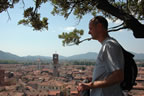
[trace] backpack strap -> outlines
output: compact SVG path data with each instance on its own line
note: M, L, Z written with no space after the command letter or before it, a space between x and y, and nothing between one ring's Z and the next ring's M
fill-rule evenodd
M135 55L127 51L120 45L120 46L122 50L124 55L129 56L133 58L134 56Z

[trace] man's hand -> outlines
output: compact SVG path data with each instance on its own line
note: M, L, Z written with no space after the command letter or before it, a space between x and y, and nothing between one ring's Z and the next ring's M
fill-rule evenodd
M78 92L84 91L85 90L90 89L92 82L88 83L79 83L78 87L77 88Z
M79 92L83 91L87 89L98 88L102 88L110 86L115 84L118 83L122 82L124 78L124 74L122 70L117 70L113 72L111 72L113 73L106 78L106 79L98 81L96 81L92 83L93 82L87 83L80 83L77 88L78 92Z
M87 77L85 78L89 81L92 81L92 77Z

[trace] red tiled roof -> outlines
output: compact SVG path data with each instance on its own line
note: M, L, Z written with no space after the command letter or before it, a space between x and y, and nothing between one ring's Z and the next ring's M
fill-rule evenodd
M141 83L137 83L136 87L135 85L134 88L135 89L144 90L144 85Z
M62 82L54 80L51 80L47 82L40 83L40 85L45 85L58 86L63 86L65 84Z
M78 94L78 91L71 91L71 94Z
M55 95L60 93L60 91L49 91L48 94L51 95Z
M135 79L138 81L144 81L144 78L138 77Z

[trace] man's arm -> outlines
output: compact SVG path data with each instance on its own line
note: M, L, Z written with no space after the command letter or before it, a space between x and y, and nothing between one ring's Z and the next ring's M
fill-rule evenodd
M104 80L102 81L98 81L92 82L94 83L90 86L88 87L93 88L102 88L110 86L121 82L124 80L124 74L122 70L117 70L113 72L111 72L113 73Z
M112 73L112 74L108 76L105 80L100 81L96 81L88 83L83 83L79 84L78 89L78 91L82 91L86 89L101 88L107 87L121 82L124 80L124 72L121 70L117 70L113 72Z

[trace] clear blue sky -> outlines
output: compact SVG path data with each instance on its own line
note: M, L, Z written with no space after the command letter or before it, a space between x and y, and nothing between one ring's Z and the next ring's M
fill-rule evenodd
M23 5L21 1L16 7L15 5L15 9L9 9L8 11L10 15L11 19L11 20L8 21L8 13L4 12L0 14L0 41L0 50L5 52L9 52L13 54L15 54L19 56L25 56L30 55L34 56L35 55L48 56L52 56L52 54L56 52L61 55L65 56L69 56L83 53L92 52L99 52L101 45L99 42L93 40L84 42L78 46L67 46L63 47L62 44L62 40L58 38L58 35L62 33L63 32L71 31L75 28L82 29L84 29L85 33L84 34L83 39L89 37L88 32L88 25L89 21L92 17L89 13L85 16L84 16L80 23L77 25L77 21L79 21L72 15L71 14L67 20L66 20L61 16L54 16L50 14L52 7L50 4L45 4L40 11L42 14L42 16L47 16L49 20L48 19L49 24L48 27L49 27L48 31L45 30L41 32L37 31L32 31L34 30L30 27L21 25L17 25L17 23L23 16L23 9L22 7ZM110 33L110 35L118 40L120 44L128 50L131 51L138 53L144 53L144 39L137 39L133 36L132 32L127 30L123 30L118 32ZM109 20L109 26L114 26L121 23L120 22L120 21L113 23ZM25 2L25 5L32 5L31 1L27 2Z

